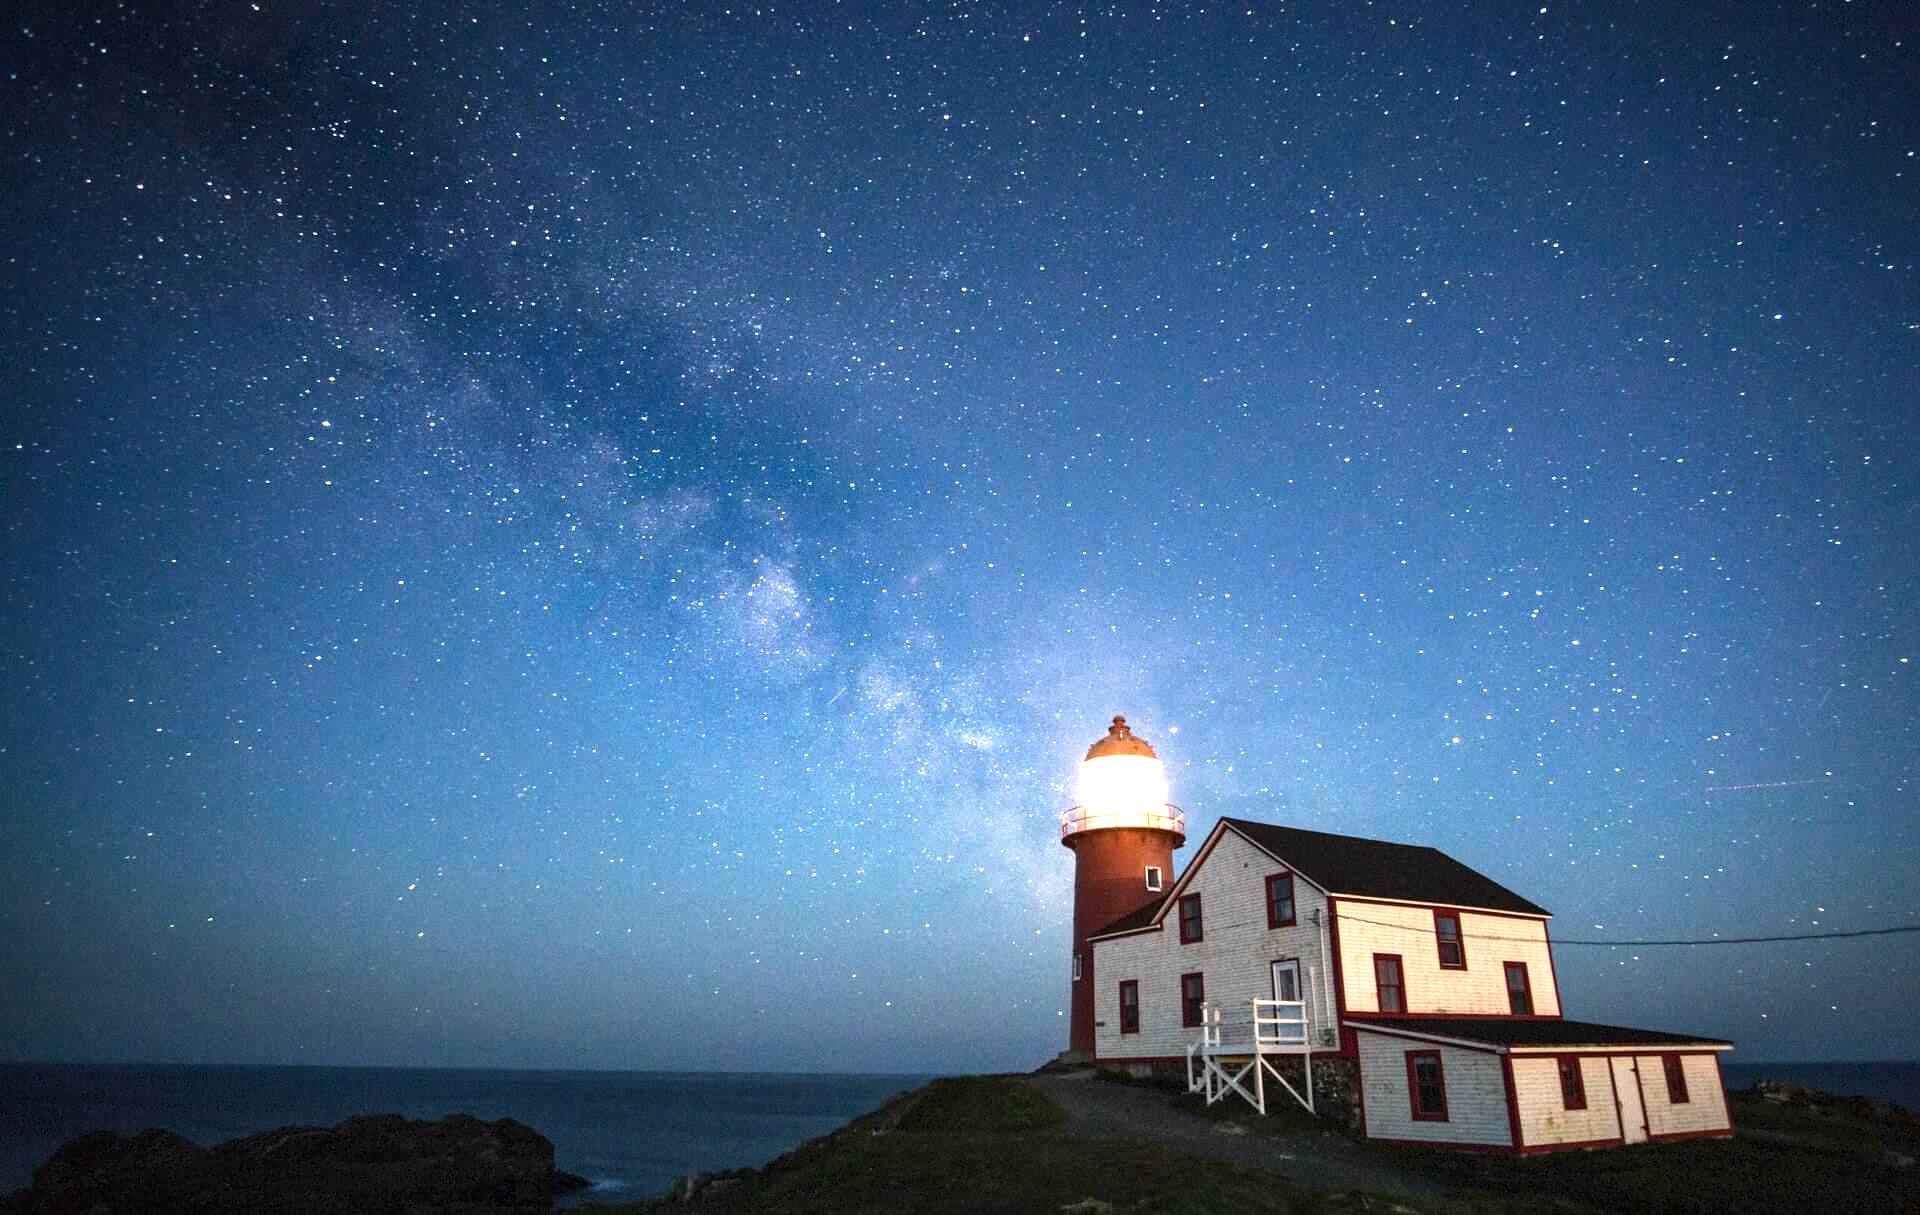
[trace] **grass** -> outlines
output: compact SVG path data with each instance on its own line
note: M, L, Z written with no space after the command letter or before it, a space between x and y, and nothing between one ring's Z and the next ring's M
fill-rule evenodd
M940 1079L761 1169L722 1175L725 1184L702 1193L695 1207L719 1215L738 1212L802 1215L871 1211L947 1213L1079 1212L1121 1215L1329 1215L1359 1211L1421 1215L1584 1215L1628 1211L1657 1215L1784 1210L1871 1212L1920 1211L1920 1166L1894 1167L1885 1154L1920 1155L1920 1131L1863 1120L1838 1112L1782 1108L1738 1093L1732 1099L1737 1138L1517 1158L1346 1142L1341 1148L1376 1154L1382 1162L1438 1181L1451 1196L1437 1201L1398 1199L1377 1194L1317 1192L1269 1172L1202 1161L1142 1140L1067 1137L1061 1111L1040 1092L1009 1077ZM1275 1120L1323 1137L1327 1126L1302 1115ZM683 1209L663 1200L617 1210L647 1212Z
M1312 1215L1353 1210L1390 1211L1382 1201L1365 1208L1319 1194L1272 1174L1203 1162L1140 1140L1069 1138L1059 1133L1064 1117L1056 1105L1037 1090L1006 1077L943 1079L759 1170L726 1175L731 1184L702 1193L696 1207L711 1213L752 1212L774 1215L836 1215L862 1211L923 1212L933 1215L1059 1211L1080 1204L1087 1213L1112 1211L1115 1215ZM627 1212L681 1210L665 1200L616 1209Z

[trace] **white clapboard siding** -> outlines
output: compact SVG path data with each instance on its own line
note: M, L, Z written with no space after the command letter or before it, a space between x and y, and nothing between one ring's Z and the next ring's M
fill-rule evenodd
M1648 1131L1654 1136L1692 1134L1725 1130L1730 1126L1723 1085L1716 1054L1704 1053L1680 1056L1690 1097L1688 1103L1676 1104L1669 1101L1662 1056L1646 1055L1636 1057L1645 1104Z
M1374 1138L1468 1145L1507 1146L1511 1139L1501 1058L1495 1054L1427 1044L1361 1031L1357 1035L1367 1136ZM1444 1122L1415 1120L1412 1115L1405 1056L1409 1050L1435 1050L1441 1055L1449 1118Z
M1527 964L1535 1015L1555 1016L1560 1013L1544 920L1461 912L1466 968L1462 970L1440 968L1432 907L1370 902L1341 897L1337 902L1339 942L1347 1012L1379 1012L1374 971L1375 953L1400 955L1409 1012L1438 1015L1511 1013L1503 963L1514 960Z
M1302 878L1295 878L1296 925L1279 929L1268 929L1264 879L1287 869L1232 830L1226 830L1181 893L1201 895L1203 941L1181 944L1177 906L1169 907L1160 930L1094 942L1096 1057L1103 1059L1169 1058L1183 1055L1200 1030L1181 1025L1180 976L1191 971L1204 973L1207 1001L1250 1016L1253 999L1272 999L1271 962L1297 958L1312 1031L1328 1025L1328 972L1315 915L1324 915L1325 898ZM1119 1018L1119 984L1127 979L1139 981L1140 1033L1121 1034Z
M1587 1108L1580 1110L1566 1110L1560 1084L1557 1059L1551 1056L1514 1057L1512 1069L1523 1146L1613 1141L1619 1137L1619 1115L1609 1077L1609 1063L1605 1056L1589 1056L1580 1058Z

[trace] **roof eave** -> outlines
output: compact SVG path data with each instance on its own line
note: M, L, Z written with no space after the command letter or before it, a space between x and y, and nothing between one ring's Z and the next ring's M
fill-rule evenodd
M1553 913L1542 908L1526 911L1449 901L1417 900L1370 894L1347 890L1333 890L1326 892L1332 897L1371 902L1424 908L1439 907L1511 917L1533 918L1544 921L1553 918Z

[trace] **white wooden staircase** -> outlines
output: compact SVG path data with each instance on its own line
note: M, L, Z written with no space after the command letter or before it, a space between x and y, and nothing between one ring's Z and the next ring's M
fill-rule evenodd
M1311 1067L1311 1045L1306 1001L1254 999L1243 1016L1239 1005L1231 1009L1209 1003L1202 1004L1202 1034L1187 1050L1187 1091L1204 1094L1208 1106L1236 1092L1263 1114L1267 1114L1266 1079L1269 1075L1307 1111L1314 1112ZM1305 1094L1297 1091L1276 1066L1277 1058L1296 1054L1302 1061Z

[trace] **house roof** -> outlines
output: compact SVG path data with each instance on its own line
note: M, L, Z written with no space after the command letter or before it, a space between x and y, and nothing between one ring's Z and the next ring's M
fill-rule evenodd
M1291 865L1329 893L1382 898L1421 903L1480 908L1546 916L1552 913L1436 849L1288 827L1235 818L1225 818L1219 820Z
M1372 1018L1361 1015L1347 1015L1342 1021L1353 1028L1453 1039L1512 1048L1542 1047L1681 1046L1731 1047L1728 1041L1707 1037L1559 1019L1529 1019L1438 1017L1390 1017Z
M1088 936L1093 937L1127 932L1149 927L1166 901L1167 896L1163 895L1154 899L1132 912L1094 931Z

